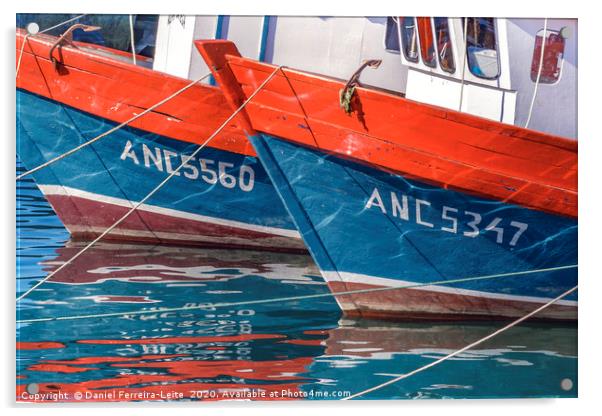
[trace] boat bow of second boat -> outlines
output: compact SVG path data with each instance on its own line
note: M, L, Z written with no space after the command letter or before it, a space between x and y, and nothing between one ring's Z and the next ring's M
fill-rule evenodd
M329 286L333 292L368 289L407 287L337 296L338 303L347 314L385 318L506 319L524 315L577 284L577 142L571 140L406 99L402 96L355 85L349 114L339 106L346 82L288 68L279 68L276 75L249 104L240 120ZM233 44L225 41L198 41L197 46L231 103L241 103L278 67L242 58ZM538 318L572 320L577 318L577 292L539 313Z

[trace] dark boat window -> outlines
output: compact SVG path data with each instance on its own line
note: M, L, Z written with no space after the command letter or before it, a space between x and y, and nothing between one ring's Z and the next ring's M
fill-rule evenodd
M431 19L428 17L417 17L416 20L418 28L419 35L421 56L424 64L431 67L436 67L436 53L435 49L433 32L431 23Z
M454 73L456 69L453 54L452 41L449 28L448 18L444 17L435 17L433 20L435 31L435 35L438 55L441 68L443 70L450 73Z
M409 61L414 63L418 62L418 55L417 34L414 17L399 17L399 28L402 46L403 53L405 58Z
M399 38L397 26L398 18L394 17L387 17L386 25L385 30L385 49L394 52L400 52Z
M497 43L494 18L468 18L466 23L463 18L463 25L466 24L467 31L466 38L467 63L472 74L480 78L487 79L495 79L499 77L500 73L500 68L497 47Z
M543 29L536 34L531 70L531 80L536 83L539 70L542 45L545 37L545 43L543 64L541 68L539 83L552 84L558 81L560 77L562 66L565 44L565 40L560 32L549 30L545 34Z
M58 36L64 32L69 26L78 23L101 27L100 31L88 32L78 29L73 32L73 40L89 43L123 51L131 52L130 25L129 15L86 15L75 21L57 28L47 33L51 35ZM154 56L156 38L159 15L134 15L134 42L137 54L150 58ZM77 14L16 14L17 27L24 28L31 22L37 23L41 30L48 28L77 16Z

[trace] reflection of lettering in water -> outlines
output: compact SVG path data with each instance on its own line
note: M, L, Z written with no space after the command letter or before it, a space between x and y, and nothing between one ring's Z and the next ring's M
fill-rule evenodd
M107 266L89 270L88 273L106 275L139 271L148 272L148 275L117 276L110 276L97 281L109 280L107 279L135 282L151 283L155 282L159 283L174 282L192 279L200 281L226 281L252 275L267 279L279 280L283 283L306 284L325 285L317 271L306 267L297 267L286 264L273 264L263 265L268 270L261 270L248 268L228 269L210 266L173 267L162 264L140 264L131 266Z
M225 188L232 189L237 187L243 191L248 192L252 191L254 185L255 173L252 167L244 164L237 167L232 163L202 158L198 158L157 147L152 148L142 143L142 149L136 150L132 142L128 140L120 157L123 162L127 159L137 165L142 165L148 168L193 180L201 179L208 184L213 185L219 184ZM180 164L184 165L181 169L174 173ZM231 173L238 170L238 178Z
M161 312L135 316L126 316L126 319L135 320L162 320L165 327L178 328L180 336L232 336L252 334L253 328L249 318L256 314L255 310L246 308L245 309L221 311L210 305L195 303L186 303L184 307L201 307L204 312L203 319L198 319L199 310L195 310L195 314L190 314L170 312ZM124 356L133 355L179 354L194 355L196 360L248 360L251 353L250 343L246 341L220 341L217 337L215 340L206 342L178 343L168 342L161 344L154 343L134 345L119 349L118 354ZM186 319L187 317L196 319Z

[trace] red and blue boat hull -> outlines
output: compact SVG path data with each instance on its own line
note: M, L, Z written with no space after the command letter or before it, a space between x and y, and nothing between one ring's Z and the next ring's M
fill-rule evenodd
M27 38L22 30L17 30L17 61L21 63L17 77L17 154L26 168L31 169L58 156L132 118L169 96L173 98L117 131L33 174L34 179L66 227L75 238L89 238L103 233L182 164L187 163L161 189L107 235L108 239L189 245L214 245L282 250L305 250L303 243L248 141L236 123L229 123L193 160L188 157L215 132L231 113L222 93L215 87L202 84L189 85L190 81L131 64L130 58L119 51L83 43L62 46L54 50L55 63L48 56L58 38L45 35Z
M170 181L106 237L113 239L194 245L224 245L236 247L259 247L269 249L303 249L303 244L294 226L257 158L207 146L193 161L188 158L198 145L126 126L105 138L33 174L36 183L73 236L85 238L100 234L125 214L182 163L187 160L186 165ZM58 156L113 127L116 123L26 91L17 90L17 153L26 167L32 168Z
M265 134L257 134L250 138L256 150L322 273L333 292L378 288L423 285L416 287L338 296L339 305L347 314L374 317L407 318L436 317L446 319L519 317L575 286L577 282L577 220L428 184ZM577 297L576 292L539 314L539 318L570 320L577 318ZM491 277L460 282L454 280L482 276ZM534 274L522 272L548 269Z
M408 100L401 96L359 86L354 91L348 113L342 110L339 103L346 84L339 80L242 58L232 42L211 40L195 42L233 109L265 81L264 90L255 95L239 119L307 246L333 292L365 291L336 297L342 309L349 314L385 318L506 319L525 315L577 285L577 145L574 141ZM538 318L566 320L577 319L577 296L575 292L537 314Z

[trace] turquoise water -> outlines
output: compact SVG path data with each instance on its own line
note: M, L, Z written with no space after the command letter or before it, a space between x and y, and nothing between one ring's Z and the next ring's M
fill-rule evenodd
M366 389L423 366L496 330L503 323L394 323L343 318L334 299L328 297L258 304L248 303L253 300L329 293L309 256L230 250L220 250L125 244L99 243L18 304L18 321L48 317L72 317L120 312L125 315L17 324L17 400L108 401L249 399L278 400L301 399L339 399ZM463 354L412 377L361 397L367 399L577 397L577 326L533 323L515 328ZM17 183L17 296L76 253L84 244L70 241L68 234L31 179ZM127 312L184 306L201 306L195 310L128 315ZM218 308L208 305L216 302L237 304ZM17 172L23 168L17 161Z

